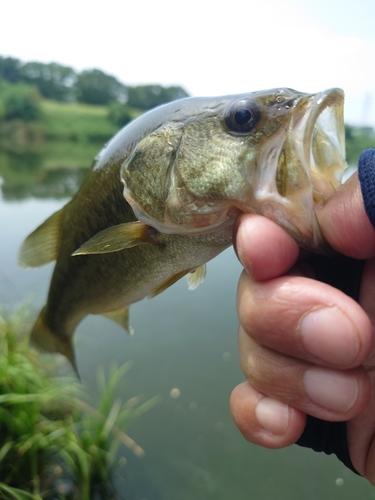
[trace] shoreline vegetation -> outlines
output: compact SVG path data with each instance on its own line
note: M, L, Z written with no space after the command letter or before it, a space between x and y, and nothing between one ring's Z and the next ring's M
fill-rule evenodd
M13 186L15 176L27 178L28 183L33 179L41 180L36 171L68 168L87 169L104 145L116 132L130 121L151 108L170 101L188 96L187 92L180 86L165 87L158 84L131 86L125 85L114 77L96 69L77 72L72 68L55 63L23 62L15 58L0 56L0 176L5 186Z
M55 63L23 62L14 58L0 56L0 147L9 153L15 154L29 150L40 148L42 143L57 142L83 143L101 145L110 139L120 128L145 111L161 104L189 96L181 86L171 86L167 87L157 84L133 86L126 85L115 78L97 69L93 69L77 72L72 68Z
M37 351L29 347L27 335L30 325L29 307L23 304L11 315L5 306L0 306L0 426L2 438L0 442L0 498L21 500L30 499L34 500L64 498L70 500L108 499L116 497L112 477L126 464L126 460L118 450L120 446L125 446L140 458L145 452L125 432L133 421L157 403L157 397L143 403L136 396L124 403L117 397L117 387L130 368L129 361L120 367L113 366L106 375L102 368L97 371L99 402L95 404L88 390L73 377L56 375L56 358L41 357ZM60 362L60 370L65 371Z

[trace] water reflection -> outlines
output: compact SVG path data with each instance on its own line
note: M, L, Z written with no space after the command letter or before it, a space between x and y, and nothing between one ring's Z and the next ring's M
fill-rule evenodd
M39 152L30 152L19 154L10 154L0 153L0 176L2 180L1 190L4 200L20 200L32 197L37 198L53 198L58 199L70 197L76 192L88 173L91 160L87 164L87 168L61 168L45 169L43 166L44 155Z

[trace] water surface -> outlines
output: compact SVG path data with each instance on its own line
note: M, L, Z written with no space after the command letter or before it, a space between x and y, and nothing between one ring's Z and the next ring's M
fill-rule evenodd
M231 248L209 263L206 280L192 293L183 279L158 297L132 305L130 313L130 322L135 331L134 336L129 336L117 325L100 316L90 316L78 326L75 337L78 367L83 381L94 388L97 367L102 364L107 369L112 362L122 363L130 359L133 364L120 395L123 400L139 394L146 399L156 395L161 395L161 402L132 425L128 433L147 453L141 459L125 451L128 464L119 474L118 484L123 498L134 500L202 500L255 499L322 500L362 498L375 498L375 490L364 480L354 475L336 459L294 446L284 450L265 450L248 443L242 437L233 423L229 411L229 397L233 387L244 379L238 364L236 337L238 322L235 310L235 298L237 282L241 268ZM0 203L0 301L13 306L27 296L32 296L35 316L45 301L53 265L27 271L19 269L16 264L17 249L26 235L66 202L85 174L64 169L48 172L38 172L39 181L25 168L17 185L17 177L7 170L4 174L4 178ZM180 397L172 400L170 392L174 387L180 391Z

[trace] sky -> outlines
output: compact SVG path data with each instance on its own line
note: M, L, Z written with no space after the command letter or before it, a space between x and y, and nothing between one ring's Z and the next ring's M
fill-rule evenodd
M334 87L342 87L346 94L345 118L348 123L375 126L375 0L225 0L190 0L183 2L168 0L109 0L98 2L83 0L66 0L59 2L40 0L14 0L1 2L0 55L15 57L25 61L57 62L79 70L97 68L115 76L125 84L159 83L165 85L180 84L192 95L219 95L240 93L284 86L307 92L315 92Z

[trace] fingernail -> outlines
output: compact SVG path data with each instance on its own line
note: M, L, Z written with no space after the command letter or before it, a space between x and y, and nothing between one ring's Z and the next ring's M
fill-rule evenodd
M299 326L302 342L306 350L314 356L326 361L337 364L341 366L350 364L357 356L360 348L357 332L353 324L350 320L342 311L335 307L316 309L305 315L301 320Z
M258 403L255 409L255 414L259 425L269 432L275 435L282 435L286 432L289 420L289 406L269 397L263 397Z
M342 373L338 373L331 370L319 368L312 368L306 371L304 379L305 390L312 401L325 408L333 411L343 413L349 410L355 404L358 394L358 382L353 376Z

